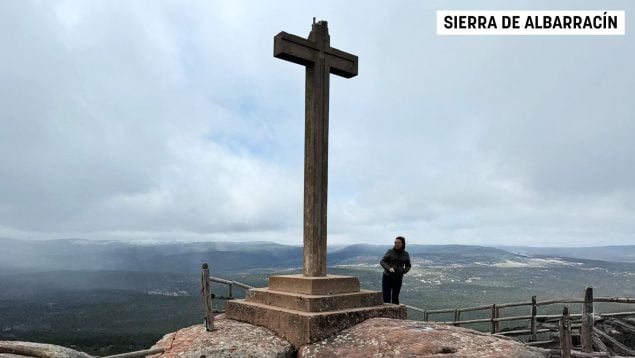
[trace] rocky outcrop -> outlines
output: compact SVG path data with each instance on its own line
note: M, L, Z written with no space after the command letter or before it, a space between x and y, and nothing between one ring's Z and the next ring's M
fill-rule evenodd
M93 357L85 353L76 351L72 349L56 345L39 343L14 341L0 341L0 358L14 358L19 357L24 358L28 357L35 358L91 358Z
M206 332L204 325L194 325L166 335L151 348L166 348L165 353L148 356L155 358L178 358L193 357L198 358L203 357L208 358L215 357L274 357L278 358L291 357L294 352L292 345L285 340L279 337L273 332L265 328L224 318L224 315L219 315L214 321L215 331Z
M377 357L469 357L492 358L497 357L536 358L545 356L538 350L531 348L513 340L503 338L464 328L427 322L376 318L364 322L341 332L337 335L322 341L301 347L298 353L298 357L346 357L350 358Z
M302 346L297 353L298 357L459 357L499 357L537 358L545 356L538 350L531 348L513 340L499 337L464 328L426 322L381 318L373 318L343 331L338 334L322 341ZM150 356L154 358L189 357L290 357L295 353L292 345L265 328L235 321L219 316L215 321L216 331L206 332L203 325L195 325L164 336L153 348L166 348L166 353Z

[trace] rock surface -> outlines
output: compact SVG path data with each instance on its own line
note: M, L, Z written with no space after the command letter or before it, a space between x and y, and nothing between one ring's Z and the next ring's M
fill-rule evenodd
M92 356L82 352L76 351L72 349L60 346L49 344L29 342L13 341L0 341L0 358L11 358L20 357L24 358L28 357L39 358L50 358L54 357L65 358L92 358Z
M202 324L184 328L166 335L151 348L166 348L165 353L148 356L154 358L186 358L193 357L197 358L226 357L292 357L294 350L290 343L279 337L273 332L265 328L224 318L224 315L218 315L214 321L215 331L207 332Z
M301 347L298 353L298 357L345 357L350 358L383 357L468 357L490 358L497 357L532 358L545 357L537 350L510 339L501 338L469 329L427 322L378 318L374 318L345 330L339 334L325 340Z
M374 318L347 329L332 337L309 345L302 346L297 353L297 357L360 357L476 357L491 358L495 357L540 358L544 357L540 350L529 347L510 339L501 338L469 329L427 322L382 318ZM149 356L155 358L190 357L196 358L227 357L291 357L294 353L292 345L268 329L227 319L222 315L216 318L215 323L216 331L206 332L203 325L196 325L166 335L151 348L166 348L166 353Z

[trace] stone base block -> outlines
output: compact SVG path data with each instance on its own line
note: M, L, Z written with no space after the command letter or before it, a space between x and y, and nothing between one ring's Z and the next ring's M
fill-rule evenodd
M386 318L407 319L406 307L402 305L384 304L376 306L338 310L325 312L305 312L278 307L242 300L232 300L227 302L225 309L227 318L266 327L286 339L297 348L303 345L321 340L337 333L344 329L370 318L382 317Z
M360 292L360 284L358 278L353 276L330 275L324 276L305 276L300 274L298 275L277 275L269 277L269 290L288 292L311 295L325 295L343 293Z
M278 291L274 291L267 288L253 288L248 291L247 297L247 301L257 303L305 312L321 312L383 305L383 300L382 293L378 291L362 290L358 292L346 293L331 295L311 295Z

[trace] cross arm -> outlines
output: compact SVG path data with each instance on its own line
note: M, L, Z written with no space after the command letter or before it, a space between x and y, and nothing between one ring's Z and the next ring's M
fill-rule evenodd
M298 36L286 33L287 32L281 32L274 37L274 57L282 59L306 66L311 66L315 61L318 51L314 46L312 42Z
M355 77L358 73L358 56L338 50L334 48L329 48L328 52L329 56L330 72L337 75L347 78Z

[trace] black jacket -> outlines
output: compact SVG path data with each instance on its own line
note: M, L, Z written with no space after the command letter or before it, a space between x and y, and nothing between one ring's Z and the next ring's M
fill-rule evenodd
M411 268L410 258L408 252L404 250L400 253L393 248L387 251L380 263L380 264L384 269L383 275L391 277L397 277L402 276L410 270ZM389 271L390 267L394 268L395 272L394 273Z

